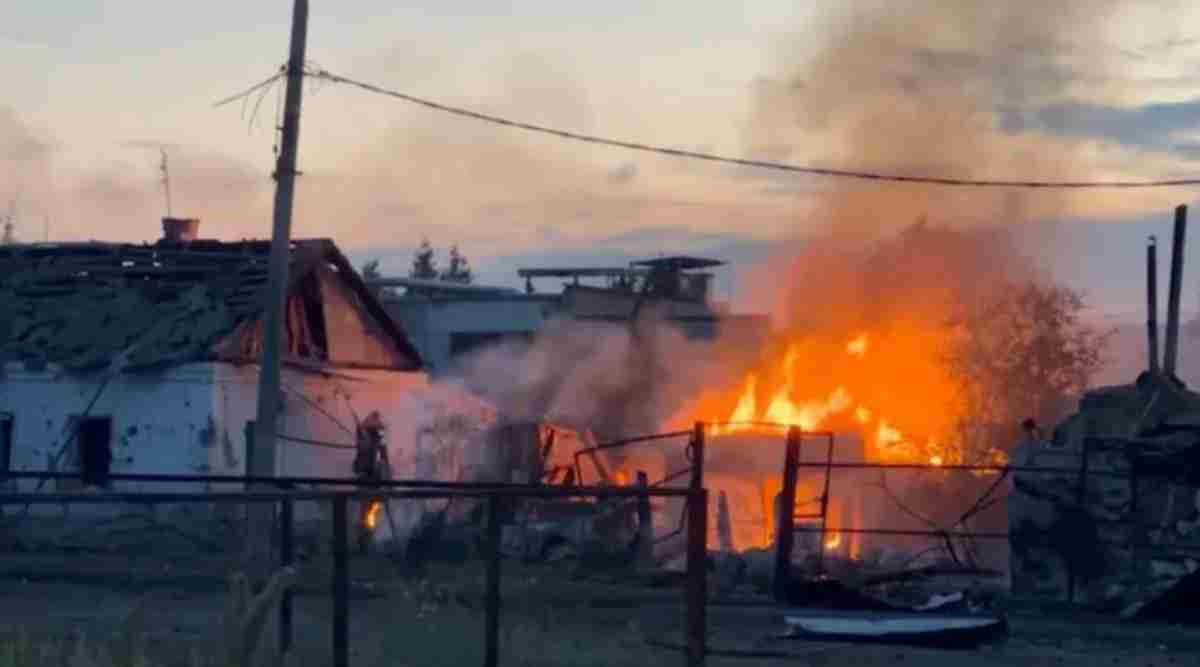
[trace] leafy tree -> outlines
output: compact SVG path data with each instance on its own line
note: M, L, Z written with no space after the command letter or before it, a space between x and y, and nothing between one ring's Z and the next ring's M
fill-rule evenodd
M423 239L414 256L410 277L415 279L430 280L435 280L440 276L436 266L433 247L428 239Z
M473 281L473 277L469 262L459 249L457 244L451 247L449 254L449 265L446 271L441 274L441 279L445 281L465 284L469 284Z
M957 324L957 335L946 357L948 371L960 390L959 438L965 461L993 460L1020 438L1020 423L1028 417L1047 427L1069 414L1073 400L1081 394L1104 362L1103 353L1112 332L1099 330L1081 319L1086 304L1080 292L1059 286L1027 283L1007 286L966 311Z

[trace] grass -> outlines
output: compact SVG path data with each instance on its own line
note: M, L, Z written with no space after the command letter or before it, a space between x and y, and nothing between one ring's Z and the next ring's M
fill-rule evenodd
M122 621L115 637L99 640L82 635L76 638L54 637L36 639L22 630L0 642L0 667L159 667L162 663L150 658L145 598L142 598ZM258 649L269 612L277 606L281 594L295 583L296 572L287 568L274 574L260 593L253 594L245 576L237 572L230 578L228 595L223 614L220 636L214 638L214 649L208 657L193 647L187 658L188 667L250 667L271 659Z
M251 597L241 578L234 576L225 598L189 593L178 598L162 592L124 618L111 614L108 619L122 621L117 632L90 630L85 638L77 636L80 625L74 624L53 635L40 623L41 635L19 634L0 639L0 667L239 667L282 664L275 650L273 612L278 598L275 591ZM656 662L682 662L682 654L647 646L638 617L677 627L683 616L681 592L595 582L573 576L561 567L525 566L506 560L502 571L501 664L507 667L634 667ZM419 578L402 578L381 563L355 560L351 565L353 580L371 579L382 596L351 598L350 643L354 667L482 665L484 644L483 569L478 562L433 565ZM284 663L290 667L328 666L331 602L320 564L309 564L298 577L280 583L279 591L299 577L309 585L295 586L295 654ZM55 612L70 615L72 604L79 604L80 617L92 618L88 594L65 599L51 593ZM638 607L652 603L673 605L648 614ZM177 634L176 627L191 627L191 631ZM756 663L740 661L738 667L752 667Z

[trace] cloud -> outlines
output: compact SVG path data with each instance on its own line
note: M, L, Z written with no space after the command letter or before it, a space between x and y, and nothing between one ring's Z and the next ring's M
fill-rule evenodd
M1154 125L1140 128L1155 139L1133 142L1130 123L1169 120L1180 125L1188 107L1159 106L1143 114L1096 113L1097 120L1075 120L1072 110L1100 107L1066 97L1077 82L1094 79L1115 80L1124 74L1115 56L1097 57L1082 46L1099 40L1123 18L1121 3L1077 0L1058 4L1051 14L1033 0L1002 3L920 0L898 13L883 3L857 3L827 17L827 24L809 30L822 36L814 48L801 52L783 46L769 75L757 81L746 141L754 153L808 165L909 175L1006 180L1148 180L1196 173L1200 166L1188 153L1170 149L1170 132ZM850 229L869 237L892 231L924 216L953 224L1010 224L1071 217L1117 219L1174 206L1180 193L1166 190L1086 191L942 188L754 174L766 194L801 197L829 228ZM1010 109L1033 109L1030 121L1017 124Z
M1082 103L1064 103L1028 110L1001 111L1001 126L1012 132L1039 131L1072 137L1107 139L1123 145L1178 154L1191 159L1200 157L1200 141L1179 142L1179 136L1190 131L1200 130L1200 98L1181 102L1154 104L1133 108L1104 106Z

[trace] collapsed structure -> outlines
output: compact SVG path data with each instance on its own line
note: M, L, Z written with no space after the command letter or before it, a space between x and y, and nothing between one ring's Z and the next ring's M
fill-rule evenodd
M1148 369L1132 384L1094 390L1082 396L1078 412L1056 427L1051 442L1028 441L1016 450L1012 496L1008 499L1013 594L1119 610L1128 616L1172 614L1189 605L1194 609L1200 600L1200 396L1176 377L1180 323L1179 313L1186 207L1177 208L1165 346L1160 365L1158 339L1155 247L1152 242L1148 252Z

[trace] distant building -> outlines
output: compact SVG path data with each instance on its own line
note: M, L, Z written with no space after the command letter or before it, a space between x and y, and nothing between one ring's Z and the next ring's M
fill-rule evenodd
M390 315L404 326L432 374L451 373L457 360L488 345L506 342L530 342L547 322L557 318L581 321L628 322L651 310L680 328L691 339L711 339L722 333L765 337L770 324L766 316L733 315L710 301L712 274L704 271L724 264L718 260L679 256L633 262L626 267L521 268L517 275L527 283L524 292L512 288L489 287L399 278L386 278L370 282L374 287L402 288L405 292L382 299ZM534 280L565 280L560 292L544 293L535 289Z

